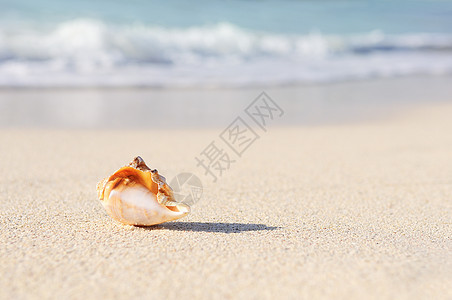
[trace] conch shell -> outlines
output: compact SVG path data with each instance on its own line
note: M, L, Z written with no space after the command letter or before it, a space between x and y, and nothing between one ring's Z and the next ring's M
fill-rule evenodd
M124 224L144 226L148 226L178 219L187 215L190 211L190 207L183 203L176 202L173 195L172 189L167 185L164 177L158 174L157 170L152 170L147 166L142 158L137 156L129 165L117 170L114 174L98 183L97 188L98 196L109 215L114 219Z

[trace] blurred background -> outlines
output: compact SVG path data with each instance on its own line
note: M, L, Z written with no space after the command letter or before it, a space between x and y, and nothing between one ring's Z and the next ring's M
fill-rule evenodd
M26 0L1 1L0 6L0 127L185 127L223 126L264 90L290 112L281 122L287 125L332 122L361 118L367 119L380 112L388 113L392 108L414 103L450 100L452 65L452 1L427 0L421 1L295 1L291 0L241 1L170 1L136 0L132 1L106 0L87 1Z

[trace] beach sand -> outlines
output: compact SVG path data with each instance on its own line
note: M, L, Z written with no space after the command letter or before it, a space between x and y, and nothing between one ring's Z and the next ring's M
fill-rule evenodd
M213 129L98 130L0 129L0 299L133 299L165 298L206 299L239 298L246 299L451 299L452 293L452 104L438 103L408 109L384 119L330 125L269 127L267 132L259 131L260 137L215 183L203 176L204 194L189 216L178 221L147 228L120 225L107 215L96 195L96 183L139 154L169 180L180 172L203 172L196 165L195 157L213 140L217 140L221 130Z

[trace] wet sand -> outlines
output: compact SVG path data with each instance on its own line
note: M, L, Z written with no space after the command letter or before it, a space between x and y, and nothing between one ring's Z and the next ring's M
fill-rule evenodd
M260 137L214 184L196 165L195 157L222 132L217 129L82 130L78 129L0 129L1 182L0 188L0 299L14 299L185 298L215 299L227 298L386 299L451 299L452 280L452 104L437 103L414 107L379 120L312 126L293 125L268 127L267 132L258 131ZM192 214L181 220L147 228L125 226L117 223L108 216L96 197L96 182L131 160L136 155L140 155L169 180L183 171L195 172L201 177L204 187L203 198L194 205Z
M240 88L232 89L224 88L210 89L184 88L174 89L126 88L32 88L23 89L0 88L0 128L38 128L131 129L144 129L213 128L220 129L227 125L240 113L263 91L284 109L285 115L276 124L287 126L337 124L345 122L387 118L401 110L420 104L449 102L452 91L452 76L439 76L437 77L416 77L380 79L319 85L298 85L277 87L273 86Z

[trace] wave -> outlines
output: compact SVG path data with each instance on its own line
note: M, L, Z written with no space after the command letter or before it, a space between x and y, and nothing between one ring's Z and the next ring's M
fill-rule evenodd
M79 86L128 85L161 86L221 85L278 84L300 82L327 82L341 80L421 74L452 74L452 36L445 34L421 34L387 35L379 31L353 35L326 35L316 32L306 35L282 34L246 30L229 23L220 23L208 26L181 28L170 28L137 24L117 26L95 20L78 19L62 23L50 28L39 28L32 26L13 27L9 26L0 26L0 86Z

